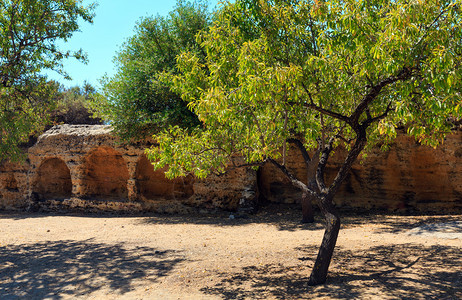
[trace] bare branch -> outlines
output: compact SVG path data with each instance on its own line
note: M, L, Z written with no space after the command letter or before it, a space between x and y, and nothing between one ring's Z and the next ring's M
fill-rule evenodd
M338 113L331 111L327 109L321 108L321 107L316 105L313 103L303 103L302 105L308 108L314 109L322 114L330 116L336 119L340 120L349 124L350 123L350 119L348 117Z
M389 112L393 110L392 105L391 107L392 102L390 102L387 106L385 112L378 116L372 118L368 118L362 125L367 127L373 123L381 120L387 116Z
M305 193L309 194L315 197L318 197L317 193L314 191L301 181L284 166L280 164L272 158L270 158L266 159L270 162L284 173L289 179L293 185L299 188Z
M389 85L401 80L405 80L411 78L412 74L412 69L406 67L402 67L404 68L399 72L397 76L392 76L385 79L381 81L377 84L371 87L369 91L363 98L356 108L352 115L347 119L351 122L350 124L355 130L359 129L358 125L359 123L359 119L363 112L367 109L370 104L380 93L383 88Z
M357 158L361 152L364 148L367 142L366 131L366 126L361 126L358 136L354 145L352 149L348 154L343 164L333 181L328 190L328 194L332 197L335 195L338 189L350 170L353 163Z
M287 142L295 145L300 151L305 162L310 162L311 160L311 159L305 147L302 142L298 139L294 138L290 138L286 140L288 141Z

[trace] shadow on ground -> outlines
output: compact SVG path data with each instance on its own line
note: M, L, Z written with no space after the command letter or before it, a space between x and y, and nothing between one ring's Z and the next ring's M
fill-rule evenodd
M99 212L95 213L67 212L28 213L24 212L0 212L0 220L5 219L20 220L32 218L40 218L56 216L63 216L87 218L127 218L140 219L136 221L143 225L150 224L191 224L204 225L227 226L237 226L249 224L261 223L275 225L281 230L293 231L296 230L315 230L324 228L322 215L318 212L315 218L317 222L310 224L301 224L302 215L300 205L280 204L272 204L264 207L255 214L242 214L233 212L219 211L204 211L204 213L182 214L163 214L147 212L145 213L134 214L111 212ZM230 218L231 214L234 217Z
M462 232L462 224L460 215L443 215L445 216L437 215L424 215L423 217L415 216L406 216L403 218L392 220L391 221L390 216L379 216L373 222L381 225L381 228L377 229L377 233L401 233L412 229L419 228L417 231L426 232L424 231L457 232ZM419 232L414 232L417 236Z
M218 211L209 211L205 213L187 214L177 214L173 215L152 213L136 214L110 213L82 213L74 212L62 213L58 212L54 213L31 213L1 212L0 219L9 219L20 220L30 218L39 218L53 216L69 216L89 218L141 218L141 225L150 224L189 224L204 225L227 226L237 226L249 224L267 224L276 226L280 230L288 231L305 230L318 230L324 228L324 219L318 209L315 214L315 223L307 224L301 224L302 217L300 204L270 204L264 206L255 214L242 214L230 212ZM376 231L379 233L385 232L392 233L398 233L427 224L455 222L460 220L461 215L436 215L426 214L411 216L405 216L397 214L391 214L384 211L363 210L348 208L339 209L342 222L342 229L352 228L359 225L372 224L380 224ZM234 218L229 218L231 214Z
M315 217L315 223L303 224L301 222L302 217L301 210L299 205L275 205L267 205L254 214L244 214L229 212L219 212L207 214L183 215L153 215L142 220L142 224L193 224L219 226L238 226L250 224L263 224L274 225L280 230L288 231L305 230L318 230L324 228L323 218L318 213Z
M67 295L85 295L103 288L109 288L112 295L121 295L133 289L137 279L150 280L154 282L167 275L177 265L185 260L180 253L173 251L161 251L146 247L139 247L127 250L120 244L111 245L95 243L90 240L85 241L62 241L30 244L26 245L12 245L0 247L0 291L1 299L59 299Z
M316 210L315 217L315 222L310 224L301 224L302 216L300 206L295 204L291 205L285 204L272 204L264 207L255 214L249 214L239 218L237 214L235 219L229 219L230 213L221 213L201 215L154 215L144 218L141 222L144 224L191 224L225 226L237 226L249 224L267 224L276 226L280 230L288 231L305 230L317 230L324 229L324 219L320 212ZM399 233L426 224L435 224L453 222L460 220L461 215L437 215L425 214L413 216L409 216L387 213L383 211L375 211L357 210L349 208L350 209L339 209L342 225L342 229L346 229L368 224L378 224L377 233Z
M338 249L330 268L331 272L326 285L311 287L305 285L317 251L317 247L305 247L298 249L301 253L300 264L293 266L272 265L256 266L248 266L235 273L228 273L224 272L217 275L219 279L218 284L201 289L203 293L220 296L225 299L311 299L321 297L333 299L462 299L462 262L461 249L456 247L438 246L426 247L421 245L408 244L373 247L362 251L355 252Z

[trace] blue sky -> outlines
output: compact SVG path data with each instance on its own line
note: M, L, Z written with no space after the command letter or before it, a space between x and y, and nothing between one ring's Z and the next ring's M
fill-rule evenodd
M113 64L113 58L120 47L127 38L133 35L133 30L137 21L142 17L160 15L166 16L176 4L176 0L96 0L99 4L95 11L96 15L92 24L82 22L80 28L80 32L76 32L72 38L66 43L60 44L62 49L77 50L81 48L88 54L89 62L87 65L77 61L70 59L64 62L64 67L73 80L71 81L65 80L59 75L54 72L47 72L48 77L58 81L67 86L81 85L85 80L95 86L99 86L98 81L106 72L109 76L114 73ZM211 8L216 5L219 0L209 0ZM85 0L83 4L88 4L94 1Z

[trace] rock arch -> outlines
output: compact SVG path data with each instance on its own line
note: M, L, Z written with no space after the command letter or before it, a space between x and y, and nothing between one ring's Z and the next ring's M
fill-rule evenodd
M188 176L183 178L177 178L173 180L167 179L164 174L165 170L163 169L155 171L154 170L152 165L146 157L147 156L142 155L138 162L136 170L137 189L142 200L156 200L165 199L188 198L194 194L193 184L194 180L192 176Z
M32 192L39 200L52 199L64 199L72 197L72 183L70 171L65 162L58 158L50 158L43 161L40 165L37 172L35 180L32 186Z
M91 151L86 158L84 162L84 171L82 183L83 189L83 197L88 199L103 200L124 200L128 199L127 182L129 178L129 174L126 163L121 154L110 147L102 146Z

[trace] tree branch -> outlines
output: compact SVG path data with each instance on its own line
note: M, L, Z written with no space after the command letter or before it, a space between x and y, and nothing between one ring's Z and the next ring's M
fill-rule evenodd
M327 109L321 108L321 107L316 105L313 103L303 103L303 106L313 109L321 113L322 114L330 116L336 119L340 120L349 124L350 122L350 118L341 114L331 111Z
M358 129L359 119L363 112L367 109L369 105L380 93L383 88L398 81L403 80L409 79L412 75L412 69L407 67L403 67L403 69L399 72L397 76L392 76L385 79L381 81L377 84L371 87L369 91L362 99L351 116L347 119L351 122L350 125L356 130Z
M391 106L392 102L390 102L387 106L385 112L378 116L371 118L373 117L368 117L368 119L362 123L362 126L365 126L366 128L373 123L381 120L386 117L391 110L393 110Z
M348 174L350 170L352 165L359 155L364 148L367 142L366 130L366 126L360 126L359 132L356 140L354 145L352 149L348 154L342 166L339 170L328 190L328 198L332 198L338 190L341 184Z
M325 168L327 164L328 159L331 152L332 151L333 143L335 140L336 136L334 136L329 139L329 141L326 146L322 149L321 154L316 172L316 181L319 189L321 193L326 193L329 191L328 190L325 184L324 175Z
M303 82L302 81L302 85L310 100L310 103L303 103L303 106L313 109L321 113L335 118L344 122L345 122L349 123L349 119L348 117L321 107L321 106L316 105L313 100L312 95ZM289 103L289 105L294 105L297 103Z
M298 139L294 138L290 138L286 140L288 143L293 144L299 149L305 162L307 163L312 160L311 159L305 147L302 142Z
M254 120L258 130L260 133L260 140L262 144L262 147L266 147L264 146L266 145L264 135L257 118L251 109L248 109L249 113L250 113Z
M293 185L299 188L304 192L309 194L315 197L318 197L317 193L311 189L305 184L301 181L296 178L294 174L293 174L284 166L280 164L272 158L268 158L267 161L271 162L271 163L283 172L291 182Z
M414 47L419 45L424 39L427 35L428 37L428 30L436 24L443 14L445 14L449 8L449 7L454 5L454 3L450 3L445 7L431 23L426 26L425 27L425 31L424 35L422 35L414 46Z

